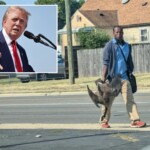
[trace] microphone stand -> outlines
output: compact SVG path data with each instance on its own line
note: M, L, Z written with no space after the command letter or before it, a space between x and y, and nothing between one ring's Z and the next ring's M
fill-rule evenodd
M43 35L42 34L38 34L38 36L35 36L38 38L34 39L35 42L39 42L54 49L55 51L57 49L56 45L53 43ZM41 37L50 43L50 45L45 42L41 40Z
M49 46L56 50L57 48L55 44L53 43L43 35L41 34L37 35L43 38L49 42L52 46Z

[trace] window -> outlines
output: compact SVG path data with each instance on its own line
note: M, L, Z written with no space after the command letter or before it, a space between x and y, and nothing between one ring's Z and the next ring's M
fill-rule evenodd
M82 18L81 17L77 15L76 17L76 21L79 22L81 22Z
M148 40L148 31L145 27L145 29L141 29L140 32L140 36L141 42L147 42Z

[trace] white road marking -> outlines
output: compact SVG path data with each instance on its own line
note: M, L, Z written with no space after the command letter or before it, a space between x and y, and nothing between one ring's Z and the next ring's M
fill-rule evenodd
M20 104L22 103L8 104L0 104L0 107L5 107L10 106L8 107L13 106L59 106L74 105L95 105L91 102L92 103L69 103L65 102L63 103L26 103ZM143 104L150 104L150 102L136 102L138 105L138 103ZM122 105L120 104L124 105L124 103L115 103L112 105Z
M93 103L35 103L37 104L33 103L32 104L30 103L28 104L0 104L0 107L13 106L60 106L73 105L90 105Z
M111 128L106 129L102 129L99 124L41 124L23 123L18 124L14 123L9 123L11 124L0 124L0 129L68 129L85 130L118 130L116 131L120 130L124 130L137 131L150 131L150 127L149 126L142 128L130 128L130 124L111 124Z

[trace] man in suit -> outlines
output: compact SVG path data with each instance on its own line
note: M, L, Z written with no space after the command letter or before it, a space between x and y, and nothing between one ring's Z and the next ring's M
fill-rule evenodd
M29 65L27 56L25 50L18 44L16 40L19 38L24 31L27 26L28 18L30 14L30 13L25 10L24 8L17 6L10 6L5 13L3 17L2 27L3 26L2 31L0 31L0 72L34 72L33 68Z

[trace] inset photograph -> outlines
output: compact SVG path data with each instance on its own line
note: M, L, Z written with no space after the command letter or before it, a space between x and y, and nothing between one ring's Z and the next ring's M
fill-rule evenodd
M11 6L5 5L7 6L0 6L0 20L2 25L0 31L0 72L6 72L10 73L15 72L25 72L48 73L57 73L58 69L57 46L57 22L58 18L57 11L57 5L53 5L31 6L33 5L27 6Z

